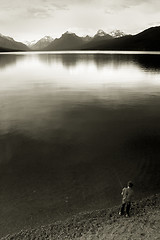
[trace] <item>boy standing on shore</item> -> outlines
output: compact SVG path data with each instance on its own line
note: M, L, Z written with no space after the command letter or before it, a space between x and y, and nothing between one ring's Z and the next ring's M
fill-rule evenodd
M134 193L132 187L133 189L133 183L130 181L129 180L127 187L123 188L122 191L121 196L122 194L122 204L121 209L119 213L119 215L124 215L125 211L126 208L126 217L129 217L130 216L129 211L130 213L131 201L132 203Z

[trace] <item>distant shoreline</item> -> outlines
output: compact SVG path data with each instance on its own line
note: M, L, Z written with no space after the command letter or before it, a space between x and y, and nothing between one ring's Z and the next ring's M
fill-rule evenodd
M135 50L55 50L51 51L33 50L26 51L22 50L17 50L9 51L11 50L5 51L1 51L0 49L0 53L1 55L5 54L20 53L24 54L23 53L29 54L27 53L36 54L54 54L52 53L59 54L135 54L135 55L137 54L160 55L160 51L151 51L153 50L148 51L142 50L143 51Z

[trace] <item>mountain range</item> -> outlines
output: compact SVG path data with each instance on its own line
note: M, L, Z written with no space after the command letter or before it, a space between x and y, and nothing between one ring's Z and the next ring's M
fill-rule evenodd
M30 49L24 44L20 42L15 41L13 38L0 34L0 51L29 51Z
M50 36L46 36L38 41L26 42L26 45L20 42L16 42L13 38L5 36L0 34L0 51L50 51L73 50L125 50L136 51L134 50L141 51L160 51L160 26L152 27L141 32L135 35L127 35L119 30L113 31L109 34L106 33L102 30L98 30L96 34L92 37L88 36L82 37L77 36L75 33L66 32L59 38L54 39Z
M101 40L95 43L91 42L82 47L82 50L117 50L136 51L160 51L160 43L159 45L160 39L160 26L156 26L158 27L153 27L145 30L135 35L127 35L122 37L110 39L111 40Z
M102 30L98 30L96 34L92 37L89 37L88 35L85 37L80 37L75 34L76 33L65 32L60 38L56 39L47 46L44 50L49 51L66 50L81 50L87 46L93 43L96 45L99 41L105 41L113 39L114 37L106 33Z
M46 36L42 38L38 41L34 41L30 43L32 44L28 44L28 48L29 47L33 50L41 50L48 46L50 43L54 41L54 39L50 36Z

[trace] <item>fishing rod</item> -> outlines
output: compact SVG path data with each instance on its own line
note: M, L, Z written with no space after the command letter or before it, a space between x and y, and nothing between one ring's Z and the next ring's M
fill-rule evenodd
M122 183L115 169L116 168L113 168L114 174L116 177L121 188L122 190L123 186Z

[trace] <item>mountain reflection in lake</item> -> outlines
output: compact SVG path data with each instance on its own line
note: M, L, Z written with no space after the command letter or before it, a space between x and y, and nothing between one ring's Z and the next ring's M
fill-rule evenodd
M118 177L124 186L130 178L135 182L136 199L158 191L160 184L160 165L159 161L160 153L160 67L160 55L148 54L113 54L89 52L89 53L24 53L0 54L0 181L1 227L0 231L2 235L18 230L27 226L34 226L48 223L56 219L60 219L81 211L108 207L120 203L120 192Z

